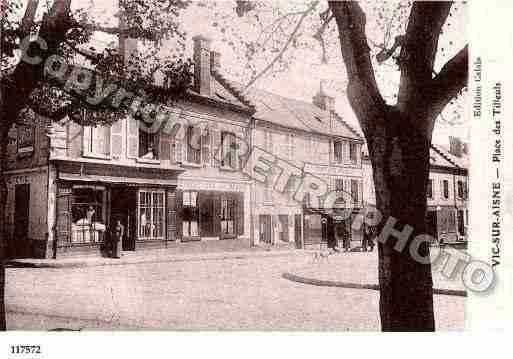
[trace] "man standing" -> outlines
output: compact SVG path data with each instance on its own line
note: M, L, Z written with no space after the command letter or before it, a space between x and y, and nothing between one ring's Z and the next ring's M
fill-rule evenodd
M124 234L124 227L121 223L120 219L116 219L111 238L111 244L112 246L111 251L112 258L118 258L118 260L121 256L122 243L122 239Z

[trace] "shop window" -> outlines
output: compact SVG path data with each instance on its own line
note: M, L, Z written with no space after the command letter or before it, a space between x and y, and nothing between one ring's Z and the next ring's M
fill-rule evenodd
M163 191L159 191L141 190L139 193L139 198L138 209L139 213L138 217L139 219L138 240L155 240L164 239L164 214L165 210L164 193Z
M199 237L199 219L198 196L198 192L194 191L184 191L182 195L183 200L182 207L182 232L183 237Z
M235 235L235 211L236 205L235 200L224 196L221 199L221 236L227 236Z
M105 210L105 203L104 198L105 192L103 188L87 186L75 186L72 191L71 216L72 220L71 227L71 243L98 243L102 241L105 230L104 216Z
M230 132L221 132L222 154L222 159L221 166L228 168L236 169L236 138L234 134Z
M88 155L107 156L110 154L110 126L84 126L83 131L83 151L84 155Z
M350 161L353 164L357 164L357 144L353 143L350 143L349 147Z
M433 197L433 180L431 179L429 179L427 187L427 198L432 199Z
M336 163L342 163L343 161L343 142L340 140L336 140L335 139L333 149L334 147L334 159Z
M158 133L151 133L141 127L139 130L139 158L149 160L159 160L158 147Z

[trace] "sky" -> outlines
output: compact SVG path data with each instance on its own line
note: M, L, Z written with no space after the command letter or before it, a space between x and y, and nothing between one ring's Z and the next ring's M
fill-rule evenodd
M319 88L320 80L324 81L326 92L335 98L337 112L347 121L354 126L359 126L345 95L345 69L341 58L337 40L334 36L333 47L329 48L329 60L327 64L322 64L319 48L315 48L294 50L290 66L287 70L262 77L254 86L288 97L310 102ZM246 21L239 20L234 12L235 0L221 0L214 3L210 1L193 1L192 5L183 12L180 19L183 29L187 32L188 38L187 55L192 56L192 37L200 34L209 37L212 41L212 49L221 52L221 65L228 77L239 82L247 82L247 77L240 77L239 73L244 73L244 63L237 59L237 53L241 48L235 50L222 40L228 36L220 31L220 26L213 26L216 21L223 17L238 34L248 38L256 37L255 28L248 25ZM443 64L467 42L467 7L457 3L453 7L459 7L449 19L440 38L437 58L435 71L439 70ZM457 136L469 141L469 114L463 100L458 101L459 105L450 107L443 111L443 115L446 120L462 123L458 125L448 125L441 121L437 121L433 137L434 142L440 144L448 144L448 135ZM117 0L76 0L72 3L74 8L85 8L96 20L113 26L118 22L114 15L117 11ZM398 83L399 73L389 66L375 64L375 71L379 87L387 102L393 104ZM367 33L369 38L378 43L382 38L382 29L375 25L381 12L374 10L376 3L371 1L365 1L360 4L367 15ZM114 37L97 35L94 39L94 45L99 48L117 42ZM264 67L272 57L264 56L254 63L260 68ZM384 6L388 9L397 5L399 0L389 0ZM173 42L168 42L160 52L165 53L173 48ZM282 1L273 5L288 8L293 5L289 2ZM295 6L300 9L307 5L296 1ZM275 13L270 13L267 18L272 20ZM326 7L326 3L320 2L321 9ZM304 36L308 36L306 28ZM455 119L458 114L461 119Z

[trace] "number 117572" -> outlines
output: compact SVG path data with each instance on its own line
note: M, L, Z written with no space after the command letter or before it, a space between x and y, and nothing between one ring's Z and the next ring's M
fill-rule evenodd
M39 345L11 345L10 348L10 353L13 354L41 354L41 349Z

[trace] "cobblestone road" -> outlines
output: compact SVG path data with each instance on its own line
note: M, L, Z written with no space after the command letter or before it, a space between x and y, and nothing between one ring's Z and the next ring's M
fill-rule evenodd
M378 301L378 292L370 290L318 287L291 282L281 277L283 272L314 265L322 270L323 263L312 264L310 257L303 254L274 257L164 263L153 263L68 269L7 268L6 302L8 311L7 320L9 329L46 329L59 328L110 329L135 329L140 328L172 330L214 330L219 329L270 330L379 330ZM464 310L465 298L439 295L434 297L438 330L458 330L464 328Z

